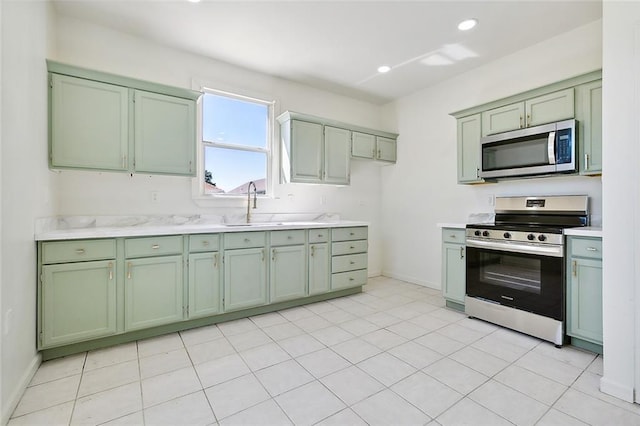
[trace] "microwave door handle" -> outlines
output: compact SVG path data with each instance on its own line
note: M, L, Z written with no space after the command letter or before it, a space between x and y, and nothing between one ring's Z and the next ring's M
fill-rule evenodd
M548 158L549 164L556 164L555 145L555 141L556 131L551 131L553 132L549 132L548 139Z

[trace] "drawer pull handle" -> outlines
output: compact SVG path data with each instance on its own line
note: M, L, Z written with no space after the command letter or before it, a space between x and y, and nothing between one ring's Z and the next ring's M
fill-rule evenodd
M450 237L451 238L455 239L456 237L456 235L455 234L451 234Z
M217 268L218 262L218 254L216 254L218 253L214 254L214 268Z
M288 237L287 235L287 239L290 240L293 238L293 237L289 235Z
M108 263L109 275L109 280L113 280L113 263L111 262Z
M463 259L464 257L464 247L460 247L460 259Z
M272 261L275 261L276 257L276 249L272 249Z
M350 246L350 247L348 248L352 250L356 248L354 246Z
M577 261L573 260L575 261L572 261L572 274L574 277L577 276Z
M151 248L155 250L160 248L160 245L158 244L153 244Z
M350 232L350 236L354 236L356 234L354 232Z
M357 262L354 261L350 261L350 264L353 265Z
M594 252L599 250L595 247L587 247L586 250L588 251L590 251Z
M311 257L314 257L315 253L315 246L311 246Z
M350 281L354 281L354 278L350 277L349 280Z
M204 247L208 247L210 245L209 241L205 240L203 242L202 240L202 244Z
M127 279L131 279L131 270L132 266L131 262L128 262L127 267L128 270L127 275Z
M250 241L250 239L249 238L245 238L244 241L245 243L249 243Z
M76 254L83 254L85 253L85 249L81 248L80 249L76 249Z
M318 238L322 238L323 236L323 234L318 234Z

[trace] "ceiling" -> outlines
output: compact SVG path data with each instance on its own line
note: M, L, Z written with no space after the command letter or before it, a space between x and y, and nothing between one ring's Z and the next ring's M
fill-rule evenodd
M370 102L381 104L404 96L526 47L601 18L603 2L578 0L568 1L481 1L348 1L344 0L234 1L203 0L199 4L183 0L133 0L125 1L103 0L53 0L56 13L89 21L173 47L246 68ZM473 29L464 33L457 29L457 24L465 18L476 18L480 23ZM393 69L384 75L375 71L384 63Z

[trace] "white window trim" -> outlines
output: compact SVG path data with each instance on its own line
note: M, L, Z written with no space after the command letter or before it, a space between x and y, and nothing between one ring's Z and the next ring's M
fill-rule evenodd
M209 93L262 104L267 106L269 127L267 138L267 148L242 146L205 141L203 137L202 96L198 99L197 106L197 175L193 182L193 199L198 203L204 201L215 200L217 205L235 206L246 199L246 195L232 194L206 194L204 188L204 178L205 168L204 163L206 146L224 147L251 152L266 153L266 184L265 194L259 194L258 198L274 198L274 179L273 174L276 145L275 140L275 118L276 100L267 101L263 99L211 88L203 85L199 89L203 94Z

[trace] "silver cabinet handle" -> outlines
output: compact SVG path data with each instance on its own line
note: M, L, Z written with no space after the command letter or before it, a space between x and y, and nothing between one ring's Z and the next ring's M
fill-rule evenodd
M464 247L460 247L460 258L463 259L464 257Z
M355 235L354 232L350 232L350 236L354 236Z
M203 242L202 240L202 244L204 247L208 247L210 244L210 242L206 240L204 240Z
M131 262L128 262L127 267L128 270L127 275L127 279L131 279L131 270L132 266Z
M293 238L290 234L288 237L287 235L287 239L290 240Z
M76 254L83 254L85 253L85 249L81 248L77 249L76 250Z
M585 163L584 168L586 170L590 169L589 168L589 154L584 154Z
M354 281L354 278L350 277L349 280L350 281Z
M218 253L214 254L214 268L217 268L218 262L218 254L216 254Z
M155 244L150 247L155 250L156 250L160 248L160 245L159 244Z
M311 254L310 254L313 258L315 254L315 247L313 244L311 247Z
M318 234L318 238L322 238L323 236L323 234Z
M456 235L455 234L451 234L450 237L450 238L455 239L456 237Z
M524 117L520 116L520 128L523 128L523 118Z
M262 258L262 262L264 262L265 258L265 250L267 249L263 249L261 250Z
M109 280L113 280L113 263L111 262L108 263L109 275Z
M350 261L350 264L353 265L357 262L354 261Z
M529 113L527 116L527 120L526 127L530 127L531 125L531 116Z
M577 276L577 261L573 260L572 263L572 274L574 277Z
M349 249L351 250L355 249L355 246L350 246Z
M249 238L245 238L244 241L245 243L249 243L250 241L250 239Z
M275 261L276 255L276 249L274 249L276 248L272 249L272 261Z
M586 250L588 251L590 251L594 252L599 250L595 247L587 247Z

